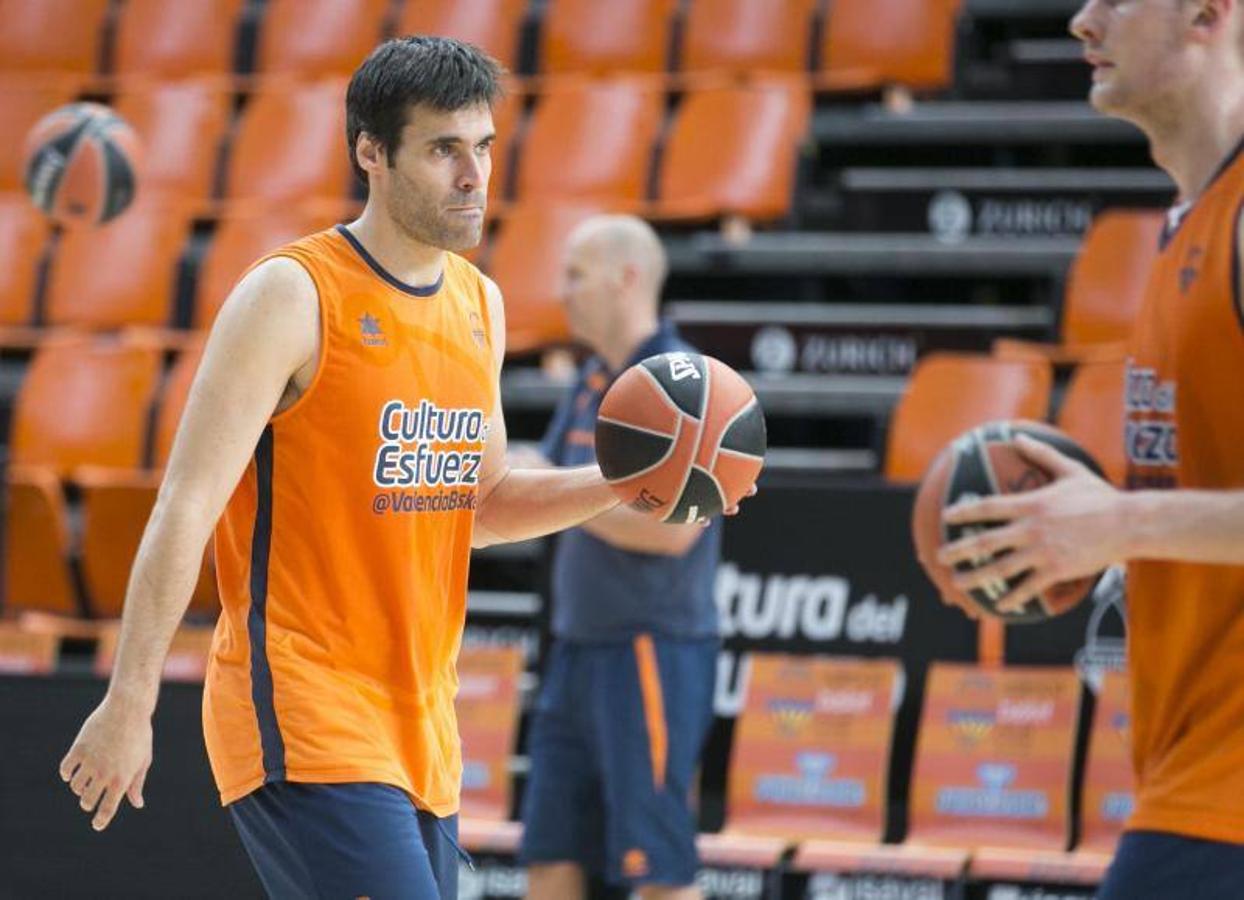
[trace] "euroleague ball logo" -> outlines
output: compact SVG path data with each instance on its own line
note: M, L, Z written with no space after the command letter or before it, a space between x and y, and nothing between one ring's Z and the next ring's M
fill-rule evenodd
M693 362L686 353L673 353L667 354L671 381L679 382L689 378L698 380L702 377Z

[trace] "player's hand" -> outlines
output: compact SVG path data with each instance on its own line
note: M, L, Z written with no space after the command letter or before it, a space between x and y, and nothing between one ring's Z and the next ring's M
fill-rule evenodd
M81 808L88 813L94 813L91 827L100 832L111 822L123 798L127 796L133 808L143 808L143 785L152 760L152 730L149 716L132 712L106 698L85 721L75 741L60 765L59 774L79 799Z
M1120 492L1080 463L1043 443L1021 435L1016 440L1016 448L1030 462L1051 473L1055 480L1046 486L1030 492L990 497L953 506L942 514L946 524L961 525L1004 523L943 546L938 553L939 562L952 567L959 563L998 557L968 572L955 572L955 585L964 592L1028 572L1028 576L996 605L1000 613L1021 611L1030 600L1058 583L1095 574L1126 558L1125 525Z
M737 515L740 508L740 504L735 504L723 510L723 515L730 516ZM754 483L744 496L744 499L749 498L756 495L757 491L757 487ZM705 522L706 527L709 522Z

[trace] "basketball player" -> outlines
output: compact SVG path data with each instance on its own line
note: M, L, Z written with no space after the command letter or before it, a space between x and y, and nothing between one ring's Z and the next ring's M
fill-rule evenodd
M1002 607L1019 608L1030 597L1057 582L1098 572L1115 561L1128 560L1128 652L1132 699L1132 748L1138 781L1136 808L1098 896L1107 900L1240 897L1244 883L1244 585L1244 297L1240 256L1244 235L1244 11L1239 0L1089 0L1071 23L1093 69L1092 104L1102 112L1135 122L1149 137L1154 158L1179 187L1179 202L1172 210L1132 339L1127 367L1125 436L1129 490L1121 493L1043 444L1026 441L1023 452L1032 462L1057 474L1056 482L1034 493L985 500L948 511L946 521L1008 523L943 549L945 564L1005 551L1009 555L957 580L964 589L1029 572Z
M104 700L86 721L59 769L98 830L109 825L123 796L139 808L152 752L152 719L165 652L191 595L206 541L214 526L222 605L205 684L204 729L217 786L267 892L274 897L457 898L456 814L462 761L453 707L471 547L529 538L577 524L617 505L597 467L522 471L508 469L498 378L505 342L504 310L498 288L456 253L478 245L483 224L499 69L470 45L418 36L379 46L354 73L346 99L350 158L370 192L357 221L297 241L255 264L230 295L212 331L130 581L116 667Z
M523 860L528 867L531 900L573 900L584 897L588 872L616 885L634 887L641 898L697 898L696 818L689 804L691 782L711 718L719 638L713 584L720 553L720 525L668 525L620 506L560 536L553 561L553 639L529 744L531 771L524 799ZM542 445L540 463L563 466L594 464L594 426L602 396L614 377L649 355L691 349L657 313L667 268L663 246L647 223L630 216L599 216L582 223L568 241L565 272L565 307L573 337L595 353L581 368L576 385L564 396Z

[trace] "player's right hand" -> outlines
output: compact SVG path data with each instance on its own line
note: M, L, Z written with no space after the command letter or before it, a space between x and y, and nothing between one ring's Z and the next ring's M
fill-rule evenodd
M85 721L75 741L60 765L59 774L79 799L81 808L88 813L94 813L91 827L100 832L111 822L124 796L134 808L143 808L142 788L152 760L152 728L149 716L132 712L106 698Z

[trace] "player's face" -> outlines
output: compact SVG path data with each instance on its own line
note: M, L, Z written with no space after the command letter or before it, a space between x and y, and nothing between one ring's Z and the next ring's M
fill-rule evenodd
M571 240L566 252L563 279L563 295L569 327L573 338L597 349L613 325L613 307L616 303L620 287L617 277L616 267L609 265L600 251L590 240Z
M387 211L400 228L420 243L452 251L467 250L478 245L482 235L488 183L491 172L491 150L495 136L491 112L486 104L442 113L419 105L408 113L399 148L380 178Z
M1099 111L1120 117L1147 119L1158 113L1177 96L1185 79L1182 64L1182 34L1187 24L1180 9L1182 0L1088 0L1071 22L1070 30L1084 45L1085 58L1093 68L1090 102Z

